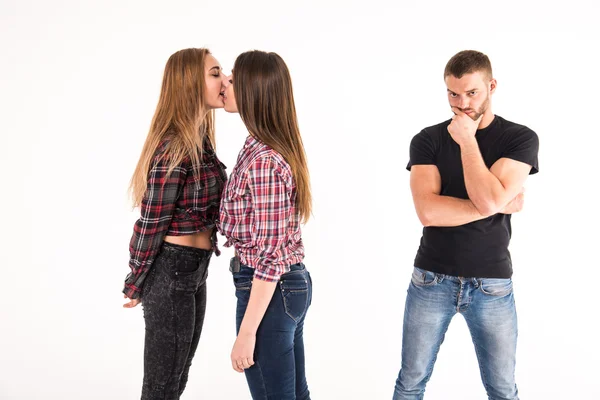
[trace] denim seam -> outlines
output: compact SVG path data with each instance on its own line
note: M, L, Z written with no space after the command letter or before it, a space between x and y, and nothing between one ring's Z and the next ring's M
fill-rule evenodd
M445 334L444 332L444 334L438 344L437 344L435 353L429 366L428 365L428 370L427 374L424 379L425 382L428 382L430 380L433 370L436 361L439 353L439 351L444 340Z
M264 393L265 397L265 400L268 400L268 395L265 381L261 366L260 365L260 363L257 359L255 365L258 369L258 371L261 378L262 389Z
M475 350L478 360L479 365L484 387L489 394L489 388L488 379L483 368L481 368L481 365L482 359L480 355L479 346L475 341L475 339L472 334L471 334L475 349Z
M462 281L460 281L460 286L459 290L457 294L456 303L456 312L459 313L461 312L460 308L461 300L463 296L463 291L464 289Z
M174 303L175 290L174 281L170 278L170 288L169 292L171 300L171 315L172 323L175 335L174 336L175 345L174 346L174 355L171 369L166 382L165 389L169 384L174 375L175 367L177 362L178 342L178 327L176 315L174 307Z

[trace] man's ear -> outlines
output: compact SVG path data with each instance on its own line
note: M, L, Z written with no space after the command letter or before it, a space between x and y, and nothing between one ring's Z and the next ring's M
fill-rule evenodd
M492 95L495 91L497 87L497 83L496 79L492 78L489 83L490 94L491 93Z

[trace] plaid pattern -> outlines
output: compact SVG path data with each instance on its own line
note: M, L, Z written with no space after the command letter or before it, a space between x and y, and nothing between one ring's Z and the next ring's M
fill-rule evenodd
M125 281L124 293L130 298L139 298L142 293L143 284L162 245L165 236L183 236L214 228L218 218L221 193L227 178L224 165L218 159L210 147L204 149L202 164L193 168L190 159L186 159L167 176L167 161L164 157L167 144L163 143L158 149L153 162L153 166L148 175L148 186L141 204L141 217L136 221L130 244L130 259L129 264L131 271ZM216 231L213 237L213 249L216 255L220 254L216 244Z
M298 214L295 208L296 190L291 168L281 155L266 145L249 136L238 157L237 162L226 185L221 202L220 220L217 224L219 231L227 238L226 247L234 246L241 262L255 269L254 277L262 280L272 282L278 281L282 274L289 271L291 265L301 262L304 257L304 247L302 241Z

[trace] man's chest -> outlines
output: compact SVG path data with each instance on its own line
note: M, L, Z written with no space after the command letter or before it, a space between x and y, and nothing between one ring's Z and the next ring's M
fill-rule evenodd
M451 139L444 141L438 150L436 157L436 165L440 173L442 186L442 194L463 198L468 198L464 178L464 166L460 146ZM502 157L503 149L498 145L497 141L487 140L478 140L479 148L483 160L488 170L497 161Z

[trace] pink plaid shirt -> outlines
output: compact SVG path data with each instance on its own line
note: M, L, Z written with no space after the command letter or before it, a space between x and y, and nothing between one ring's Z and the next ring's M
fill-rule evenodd
M227 239L225 247L234 246L241 263L255 269L255 278L275 283L283 273L288 272L291 265L302 262L304 254L299 218L295 208L296 190L291 168L281 155L263 143L249 135L222 194L220 213L220 220L217 224L218 229Z

